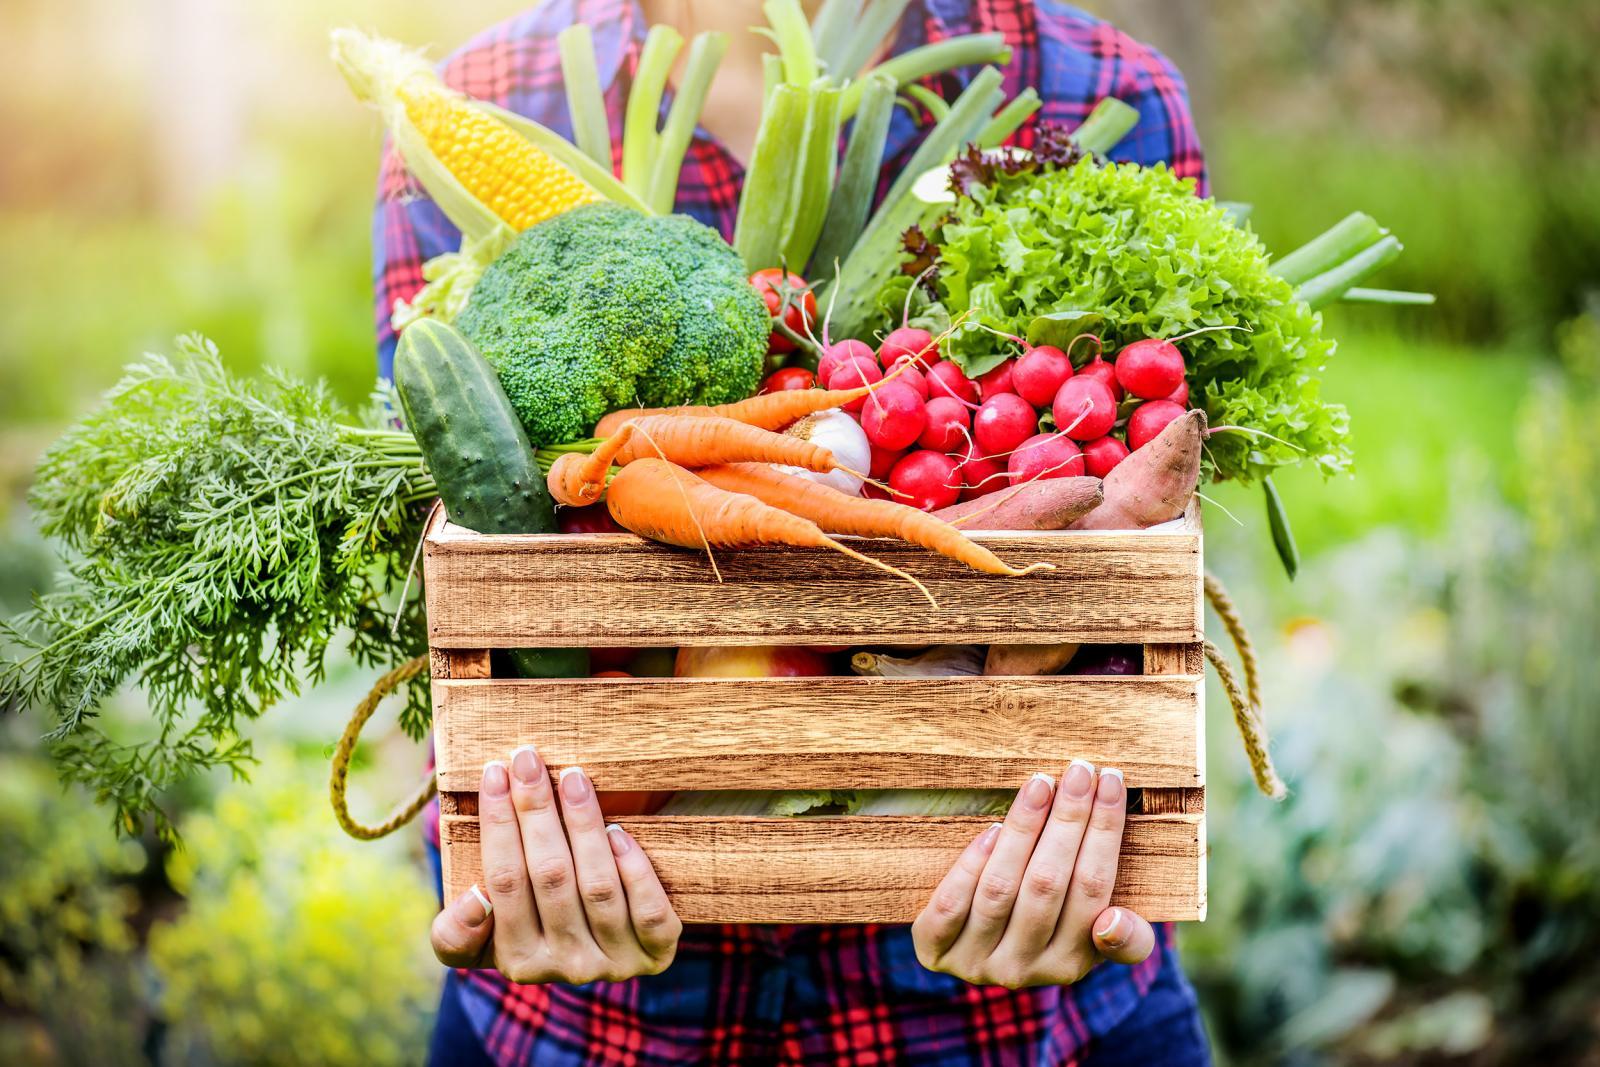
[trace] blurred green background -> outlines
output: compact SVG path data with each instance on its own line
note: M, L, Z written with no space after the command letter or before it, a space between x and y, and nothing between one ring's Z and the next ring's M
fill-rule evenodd
M1272 557L1259 493L1208 489L1208 564L1230 584L1263 649L1275 750L1293 794L1277 806L1253 794L1220 691L1210 693L1211 919L1180 934L1221 1063L1600 1063L1600 499L1600 321L1584 313L1600 280L1600 14L1595 4L1499 0L1111 1L1088 5L1165 48L1188 73L1218 195L1255 204L1253 223L1274 248L1293 246L1356 207L1399 233L1407 252L1380 283L1438 293L1434 309L1337 308L1328 318L1342 345L1325 390L1352 410L1359 472L1335 483L1291 474L1281 480L1306 563L1292 584ZM443 50L522 5L218 0L11 0L0 12L0 279L0 609L11 614L49 577L50 555L32 532L22 499L37 452L138 354L190 329L209 333L239 370L269 364L326 377L353 403L368 391L374 366L367 241L379 135L375 116L353 103L324 55L327 28L350 21ZM175 799L187 850L119 840L87 797L57 787L28 715L0 726L0 1063L403 1063L421 1060L438 973L425 944L432 899L414 834L361 846L340 837L323 798L328 746L368 680L345 669L314 695L261 720L254 783L208 782ZM357 780L362 810L376 811L407 788L423 753L395 735L377 739ZM136 693L107 713L137 727Z

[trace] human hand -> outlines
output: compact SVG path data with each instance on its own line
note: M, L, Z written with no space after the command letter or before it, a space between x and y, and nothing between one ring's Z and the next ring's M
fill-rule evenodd
M439 914L432 926L432 946L441 963L455 967L494 967L514 983L615 981L662 971L674 957L682 927L648 858L632 837L618 825L605 826L593 784L579 767L564 769L554 791L543 761L530 745L514 751L509 765L497 760L486 765L478 800L485 896L476 884Z
M987 829L965 849L912 926L917 958L925 967L975 983L1015 988L1077 982L1102 958L1121 963L1141 963L1154 949L1154 932L1149 923L1125 908L1107 906L1115 883L1125 815L1126 792L1120 771L1108 768L1098 774L1090 763L1074 759L1058 788L1049 775L1037 774L1019 792L1004 821Z

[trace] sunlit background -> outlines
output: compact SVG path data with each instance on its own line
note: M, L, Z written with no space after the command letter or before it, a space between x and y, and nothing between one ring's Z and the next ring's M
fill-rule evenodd
M1189 75L1218 195L1255 204L1253 223L1272 247L1291 247L1357 207L1394 228L1407 250L1380 284L1438 293L1434 309L1335 309L1328 318L1342 344L1326 390L1351 408L1359 465L1352 480L1286 476L1281 483L1307 561L1292 584L1273 557L1259 494L1209 489L1207 563L1230 583L1262 646L1276 752L1293 794L1279 806L1254 795L1220 693L1210 696L1210 920L1179 935L1221 1063L1600 1063L1600 401L1600 320L1584 313L1600 282L1600 10L1595 4L1496 0L1128 0L1087 5L1167 49ZM367 240L380 132L326 60L326 30L350 21L444 51L521 6L513 0L445 5L352 0L7 0L0 20L0 611L14 613L51 570L23 500L38 451L139 353L192 329L214 337L231 365L325 376L352 403L370 388L374 365ZM328 747L369 679L345 668L311 698L264 716L254 734L263 759L251 785L214 780L172 799L188 849L118 840L88 797L57 787L30 715L0 727L0 1063L410 1063L422 1057L439 975L425 943L433 905L416 834L360 845L340 836L326 805ZM424 754L396 734L371 745L357 803L373 813L410 788ZM138 730L138 697L131 694L110 714Z

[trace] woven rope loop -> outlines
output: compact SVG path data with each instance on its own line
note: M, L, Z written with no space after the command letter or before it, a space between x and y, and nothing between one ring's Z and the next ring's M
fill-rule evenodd
M370 826L356 821L349 811L347 799L348 778L351 759L362 730L383 699L427 667L430 658L425 655L411 659L383 675L353 711L333 754L330 783L330 796L335 816L342 830L358 840L374 840L390 834L412 820L431 800L437 789L437 775L430 773L409 798L397 807L382 822Z
M1242 687L1231 665L1216 645L1209 640L1205 641L1205 653L1214 668L1232 707L1258 789L1271 799L1280 800L1287 796L1287 788L1274 767L1269 750L1270 741L1261 708L1259 660L1236 607L1220 580L1208 572L1203 578L1206 597L1223 623L1238 653L1244 676Z

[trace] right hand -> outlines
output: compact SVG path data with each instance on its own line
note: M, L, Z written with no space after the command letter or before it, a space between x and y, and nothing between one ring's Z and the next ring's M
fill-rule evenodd
M481 887L474 886L435 917L431 941L438 960L451 967L493 967L514 983L617 981L664 970L674 957L682 927L648 858L629 833L618 825L605 825L594 787L580 767L567 768L560 777L560 811L544 763L530 745L515 751L509 764L496 760L486 765L479 796L482 867L489 908L480 900Z

